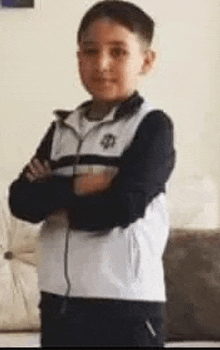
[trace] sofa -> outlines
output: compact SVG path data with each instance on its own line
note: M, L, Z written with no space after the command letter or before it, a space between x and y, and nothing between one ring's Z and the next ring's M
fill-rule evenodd
M33 225L17 219L12 216L8 208L7 193L7 183L1 181L0 202L0 290L0 332L17 331L29 331L38 330L40 326L38 305L39 301L39 294L37 286L37 275L35 258L35 254L39 225Z
M169 238L163 258L164 264L167 295L167 314L165 326L167 331L168 341L193 340L220 340L220 231L218 227L217 203L216 189L210 181L210 178L190 180L179 186L175 197L172 192L168 202L171 218L171 226ZM41 224L34 225L14 218L10 213L7 200L7 182L1 182L0 201L0 287L0 332L31 331L39 331L40 325L38 305L39 301L39 293L37 285L36 252L39 229ZM197 187L203 190L203 194L198 195ZM188 205L183 201L184 196L180 191L183 191ZM201 214L204 210L204 202L206 206L206 213ZM191 202L189 202L189 193L191 193ZM205 220L201 219L206 215Z

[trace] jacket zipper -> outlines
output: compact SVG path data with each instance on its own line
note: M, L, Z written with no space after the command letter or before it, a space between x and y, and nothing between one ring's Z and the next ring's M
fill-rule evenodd
M70 279L68 273L68 258L69 238L69 234L71 229L70 226L70 217L69 219L69 226L66 233L65 243L64 262L64 273L67 284L67 290L65 294L65 298L61 307L60 313L63 315L65 314L67 307L68 300L67 298L69 295L71 288L71 284ZM73 166L73 175L77 173L76 168L79 163L80 157L80 151L83 142L90 132L98 126L95 126L92 128L82 137L79 136L75 129L73 129L75 133L76 133L79 140L76 152L76 158L75 162ZM103 122L98 124L99 127L107 122ZM69 217L70 213L68 213Z
M83 138L80 138L79 141L77 148L76 154L76 158L75 162L73 166L73 176L74 174L75 172L76 174L76 168L79 163L80 157L80 151L82 144L84 140Z
M89 130L87 132L83 137L80 137L78 133L75 129L73 129L75 133L76 133L79 140L79 141L76 152L76 157L75 164L73 166L73 170L75 174L76 172L76 167L79 163L80 157L80 150L82 146L82 144L85 140L90 132L91 132L95 129L105 124L113 122L111 121L102 121L104 122L100 122L99 124L94 126Z

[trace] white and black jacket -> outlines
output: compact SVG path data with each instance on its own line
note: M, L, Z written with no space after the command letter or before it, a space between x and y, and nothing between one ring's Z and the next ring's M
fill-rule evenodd
M162 111L154 108L136 92L132 97L111 111L104 120L87 132L83 139L80 137L79 122L80 115L90 106L91 102L86 102L73 111L56 111L58 119L53 122L35 154L40 160L48 159L53 169L53 178L46 182L29 182L24 175L25 169L11 185L9 200L11 211L16 217L35 223L44 220L40 236L41 258L39 262L39 288L46 292L74 297L164 302L166 298L165 293L162 257L168 236L169 223L165 195L166 183L174 167L175 153L173 146L173 125L171 119ZM77 194L71 189L72 177L88 171L96 173L108 169L114 178L112 188L98 194L83 196Z

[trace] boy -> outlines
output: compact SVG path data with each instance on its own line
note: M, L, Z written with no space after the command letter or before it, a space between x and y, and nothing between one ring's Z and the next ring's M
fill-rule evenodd
M78 33L78 50L79 71L83 85L92 96L92 100L82 104L74 111L55 111L59 119L51 126L30 163L26 166L19 178L11 184L9 201L12 213L19 218L33 222L44 221L40 238L43 262L39 266L39 284L41 295L42 346L125 346L162 347L165 339L163 329L165 297L162 257L168 234L168 222L165 198L165 186L174 166L173 131L172 122L165 113L152 107L148 101L140 96L137 90L140 81L150 70L156 57L150 46L153 35L154 21L134 4L122 1L101 1L92 7L83 18Z

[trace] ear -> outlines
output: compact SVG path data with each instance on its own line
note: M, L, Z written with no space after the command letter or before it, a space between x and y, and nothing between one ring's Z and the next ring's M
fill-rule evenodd
M81 58L81 53L79 49L77 52L77 57L79 62Z
M141 72L142 74L146 74L149 73L152 68L157 56L155 51L149 48L144 51L144 59L142 67L142 71Z

